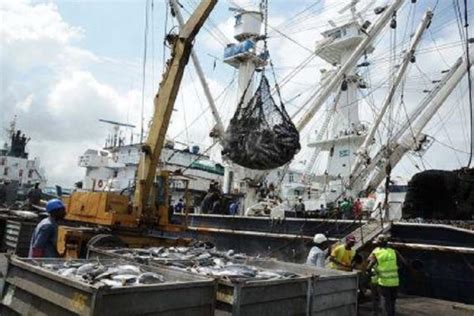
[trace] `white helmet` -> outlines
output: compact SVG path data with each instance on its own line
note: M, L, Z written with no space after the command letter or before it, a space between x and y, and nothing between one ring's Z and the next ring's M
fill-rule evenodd
M313 242L316 244L320 244L326 241L327 241L327 239L325 235L323 234L315 234L314 239L313 237Z

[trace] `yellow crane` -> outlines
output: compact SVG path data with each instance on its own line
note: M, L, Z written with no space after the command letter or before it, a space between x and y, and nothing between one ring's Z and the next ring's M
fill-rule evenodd
M67 210L66 219L70 224L60 226L58 236L58 251L68 257L79 257L85 253L87 243L101 241L102 246L120 241L131 246L141 246L163 244L163 240L145 235L149 227L167 231L180 229L175 225L168 224L169 173L165 171L156 172L159 162L174 105L184 72L185 67L189 59L195 37L216 4L218 0L202 0L194 12L183 26L178 35L169 35L167 39L172 47L171 56L167 62L165 71L157 93L154 99L154 113L151 126L146 141L142 147L142 155L139 162L135 191L133 197L133 201L127 196L109 192L75 192L66 200ZM103 232L111 232L105 236Z

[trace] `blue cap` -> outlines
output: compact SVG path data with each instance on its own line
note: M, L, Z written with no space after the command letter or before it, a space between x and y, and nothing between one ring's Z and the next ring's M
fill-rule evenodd
M62 201L58 199L52 199L48 201L46 205L46 211L49 213L51 213L56 211L60 209L65 209L65 207Z

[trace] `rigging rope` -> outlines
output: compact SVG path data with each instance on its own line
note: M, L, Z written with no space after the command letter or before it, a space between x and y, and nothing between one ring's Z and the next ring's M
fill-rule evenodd
M148 33L149 13L149 8L150 0L146 0L145 7L145 17L144 40L144 45L142 65L142 87L141 110L141 114L140 137L140 143L143 143L144 133L144 118L145 96L145 90L146 74L147 52Z
M474 132L474 123L472 117L474 114L472 93L473 93L472 87L471 68L469 41L469 26L468 13L467 0L464 0L464 20L466 48L467 70L469 101L470 114L471 114L470 118L471 132L471 146L469 160L467 165L468 169L471 165L473 156Z

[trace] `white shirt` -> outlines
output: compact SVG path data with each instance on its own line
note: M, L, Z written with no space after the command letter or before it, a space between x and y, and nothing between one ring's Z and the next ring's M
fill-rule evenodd
M315 246L313 246L310 251L307 258L306 263L307 264L313 265L319 268L324 268L325 266L325 261L327 250L323 251L319 247Z

